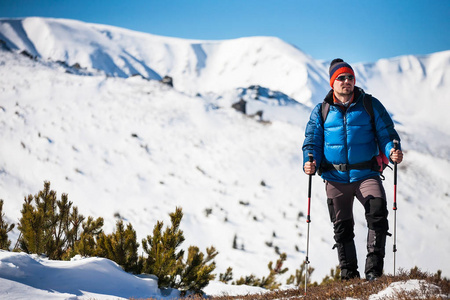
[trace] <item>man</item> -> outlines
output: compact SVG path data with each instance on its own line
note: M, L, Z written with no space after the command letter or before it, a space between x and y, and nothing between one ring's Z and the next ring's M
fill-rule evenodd
M385 252L386 235L388 234L387 203L379 172L376 167L376 156L381 152L390 158L391 162L401 163L403 155L399 145L398 149L394 149L394 140L400 141L391 118L384 107L377 99L365 94L361 88L355 87L355 75L352 67L341 59L336 59L331 62L329 70L331 91L325 96L324 104L320 103L313 110L306 128L303 148L305 173L309 175L314 174L318 170L325 182L330 219L333 223L335 239L342 279L359 278L356 250L354 240L353 202L355 196L364 207L368 229L365 274L367 280L374 280L382 275ZM372 103L373 119L369 113L364 100L365 96ZM321 106L329 103L329 110L325 115ZM313 153L314 161L309 163L308 153Z

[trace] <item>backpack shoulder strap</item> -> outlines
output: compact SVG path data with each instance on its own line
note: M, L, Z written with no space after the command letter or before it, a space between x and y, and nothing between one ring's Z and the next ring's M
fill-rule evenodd
M330 108L330 104L326 101L323 101L321 108L322 112L322 120L324 124L325 122L325 121L329 112Z
M363 99L363 104L366 111L369 114L370 118L371 125L375 135L376 137L376 130L374 113L372 101L372 95L366 93Z

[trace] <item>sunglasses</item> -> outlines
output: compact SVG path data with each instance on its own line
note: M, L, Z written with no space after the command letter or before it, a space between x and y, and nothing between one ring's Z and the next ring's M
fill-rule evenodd
M352 75L340 75L342 76L338 76L336 79L336 80L344 82L342 81L345 81L347 78L350 81L352 81L355 77Z

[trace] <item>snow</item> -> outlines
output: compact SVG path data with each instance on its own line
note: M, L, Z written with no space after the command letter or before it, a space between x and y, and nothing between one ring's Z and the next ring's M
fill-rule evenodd
M174 299L181 296L177 290L162 291L158 289L156 280L150 276L138 276L125 272L115 263L105 258L86 258L76 257L69 261L56 261L29 254L9 252L0 250L0 294L4 300L35 299L68 299L72 300L79 299L122 299L137 298ZM214 296L226 295L231 296L266 293L267 291L261 288L242 285L235 286L216 281L212 281L204 290L205 295ZM384 299L401 291L439 290L438 287L421 280L411 280L403 282L394 282L387 288L371 296L370 300Z
M24 19L0 19L0 37L12 51L0 50L0 199L5 200L4 211L9 222L17 222L24 197L42 190L45 179L58 194L66 193L82 215L105 218L105 232L113 231L117 213L135 228L139 241L152 231L157 219L169 223L169 214L178 206L183 207L184 217L180 226L186 236L185 248L196 244L202 251L212 245L218 250L216 275L232 266L235 279L247 275L268 276L267 263L278 258L275 247L287 254L287 274L277 280L282 283L304 262L306 247L307 178L301 170L304 129L312 106L323 98L328 88L327 64L316 61L291 45L273 37L256 37L222 41L198 41L161 37L108 26L56 19L28 18ZM417 266L424 271L435 272L440 268L445 276L450 276L449 255L450 241L447 237L450 225L447 213L450 208L450 126L446 101L450 92L450 50L423 56L402 56L354 66L358 85L382 101L391 114L402 139L405 158L399 168L396 267L407 269ZM331 248L334 243L326 205L323 181L316 175L313 179L309 258L314 271L312 280L319 281L337 265L337 255ZM4 276L19 274L21 264L24 273L56 267L57 263L34 257L2 252L1 287L11 292L30 291L28 298L52 296L55 287L36 288L25 281L12 281ZM356 241L361 273L364 264L366 231L363 208L355 204ZM263 110L263 122L240 114L230 107L242 97L248 102L247 113ZM235 288L213 282L205 291L213 295L218 290L234 294ZM388 239L385 273L393 273L392 239ZM386 169L385 188L391 204L393 194L393 173ZM88 264L107 266L126 277L107 260L86 259ZM81 296L80 292L69 286L56 297ZM174 77L174 89L156 81L166 75ZM151 280L133 277L137 286L154 286ZM82 260L58 263L79 270ZM108 290L92 290L83 291L100 295L110 295ZM36 61L17 53L23 50L37 56ZM9 237L14 243L19 233L15 229ZM389 218L392 230L394 213L390 210ZM236 236L239 250L231 248ZM77 62L84 69L69 68ZM250 85L259 85L260 96L256 99L257 88Z
M398 293L405 292L415 292L419 294L424 291L430 292L433 291L440 291L439 287L438 287L423 280L412 279L414 280L409 280L405 282L395 282L389 285L389 287L383 290L376 294L370 296L368 300L381 300L390 297L394 296ZM426 299L424 298L418 298L419 299Z
M3 299L114 299L144 298L169 299L179 297L180 293L175 290L162 291L158 288L156 279L148 276L137 276L125 272L115 262L102 258L84 258L76 257L70 261L56 261L22 253L16 253L0 250L0 294ZM265 289L245 286L232 286L219 282L213 282L204 290L210 295L239 295L251 293L263 293Z
M0 268L3 280L5 284L0 294L7 295L13 299L17 296L25 297L24 293L17 289L24 286L29 287L29 298L33 298L38 296L43 298L51 296L56 299L66 299L81 296L86 299L94 297L100 299L107 296L127 298L131 297L142 298L152 295L160 296L161 294L154 279L142 278L128 274L112 261L102 258L89 258L70 261L53 261L32 256L22 253L11 253L2 251ZM34 296L37 291L38 295Z

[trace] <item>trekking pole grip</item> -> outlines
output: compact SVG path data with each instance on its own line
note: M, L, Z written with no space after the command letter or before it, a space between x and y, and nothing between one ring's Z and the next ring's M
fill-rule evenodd
M397 150L398 150L399 142L398 140L394 139L393 141L394 145L394 149Z

